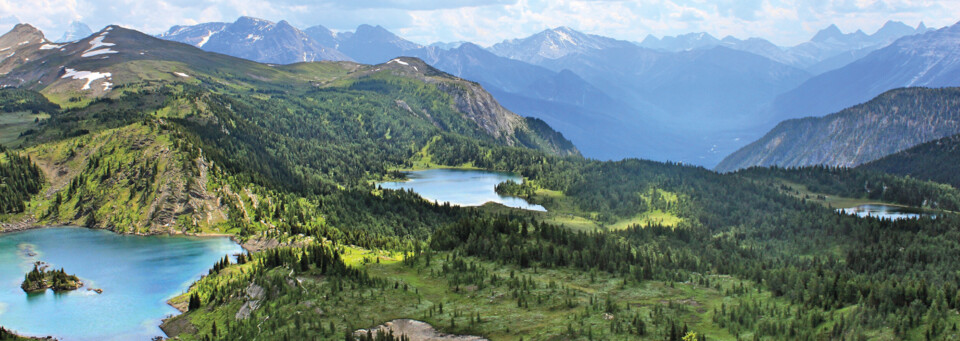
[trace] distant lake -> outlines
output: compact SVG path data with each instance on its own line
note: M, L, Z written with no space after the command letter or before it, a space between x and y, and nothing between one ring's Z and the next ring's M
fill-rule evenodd
M893 220L906 219L915 219L923 216L932 217L936 217L936 215L919 209L913 208L887 205L873 204L866 205L863 205L852 208L838 209L838 211L863 217L872 216L870 217L884 218Z
M165 303L171 298L180 294L224 256L242 252L240 246L226 238L212 238L121 235L102 230L63 227L38 229L0 235L0 326L30 336L53 336L61 340L148 340L155 336L165 336L159 327L162 318L180 312ZM56 294L52 291L27 295L19 287L26 273L32 268L35 261L43 261L58 269L62 267L67 273L76 275L86 284L79 290ZM100 288L104 293L98 294L86 288Z
M525 199L500 195L495 192L496 185L507 181L522 182L522 177L507 173L478 170L432 169L431 170L404 172L410 181L381 183L380 186L385 189L403 190L410 189L417 193L425 199L442 203L448 202L453 205L466 206L479 206L489 202L494 202L510 207L539 211L547 211L542 206L528 203Z

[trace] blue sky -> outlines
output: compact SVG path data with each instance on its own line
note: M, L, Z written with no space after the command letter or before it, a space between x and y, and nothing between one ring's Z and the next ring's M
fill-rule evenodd
M119 24L153 34L167 30L170 26L216 21L233 21L242 14L275 21L284 20L302 28L320 24L335 30L352 30L360 24L379 24L415 42L428 43L439 41L473 41L486 46L510 38L524 37L547 28L566 26L585 32L637 41L649 34L660 36L704 31L720 38L727 35L743 38L757 36L781 45L793 45L807 40L818 30L834 23L847 33L859 29L872 33L888 20L898 20L914 26L921 21L932 27L950 26L960 20L960 1L954 0L591 0L367 0L337 1L278 0L272 1L226 0L0 0L0 27L4 32L18 21L32 24L43 30L50 39L58 39L71 21L80 20L95 30L109 24Z

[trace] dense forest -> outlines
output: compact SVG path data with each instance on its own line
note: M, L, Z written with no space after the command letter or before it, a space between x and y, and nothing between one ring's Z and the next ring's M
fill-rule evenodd
M867 169L854 169L838 167L815 166L799 168L751 168L736 173L749 178L771 180L775 179L783 180L802 185L812 192L855 198L861 198L894 203L910 206L956 211L960 210L960 197L956 188L943 184L915 179L907 178Z
M2 146L0 148L0 167L0 214L7 213L16 213L23 212L25 208L24 204L32 195L36 194L40 191L43 181L43 175L41 170L26 156L22 156L15 152L7 150Z
M35 114L40 112L53 113L61 110L60 106L50 102L46 97L39 93L27 90L14 88L2 88L0 91L0 112L9 113L23 111L27 111Z
M858 168L878 171L951 185L955 188L960 188L960 172L956 172L956 165L960 163L960 134L925 143L866 164L859 166Z

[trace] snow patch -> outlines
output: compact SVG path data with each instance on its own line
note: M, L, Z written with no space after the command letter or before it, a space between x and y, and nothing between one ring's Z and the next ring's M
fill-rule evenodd
M221 32L223 29L216 31L207 30L207 33L196 46L201 49L205 44L207 44L212 36L213 35Z
M118 51L112 50L108 48L103 48L105 49L102 49L91 51L86 52L81 55L83 57L90 57L98 55L107 54L118 53Z
M44 44L38 49L43 50L45 50L58 49L63 47L65 45L49 44Z
M249 35L245 38L248 40L253 40L251 41L255 42L262 39L264 37L257 35L251 34L247 34Z
M190 78L191 76L187 74L179 72L174 72L175 75L181 77L186 78Z
M108 47L116 45L112 43L104 42L104 39L111 28L109 28L103 32L89 42L91 46L89 49L85 50L81 57L89 57L104 54L115 53L119 52L109 49Z
M409 64L408 63L398 59L394 59L390 61L389 60L388 64L393 63L397 63L405 66L409 66Z
M30 43L29 39L28 41L23 41L25 42L18 43L18 46L26 45Z
M576 45L575 41L572 37L562 30L557 30L553 31L558 35L559 40L563 42L568 42L573 45Z
M60 78L62 79L71 78L77 80L87 80L81 90L89 90L92 82L101 79L107 79L102 84L104 87L104 91L108 91L113 84L109 82L112 73L105 73L86 71L79 71L69 68L65 68L66 73Z

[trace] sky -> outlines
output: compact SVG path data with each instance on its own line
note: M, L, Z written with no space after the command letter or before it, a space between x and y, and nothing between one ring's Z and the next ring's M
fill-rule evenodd
M153 34L164 32L174 25L187 25L216 21L231 22L244 15L275 21L286 20L295 26L302 28L320 24L336 31L351 31L361 24L381 25L407 39L423 44L435 42L469 41L488 46L506 39L525 37L549 28L565 26L584 32L639 42L649 34L659 37L694 32L706 32L719 38L731 35L740 38L761 37L783 46L791 46L808 40L819 30L835 23L844 33L860 29L872 34L888 20L898 20L915 27L921 20L929 27L950 26L960 21L960 0L621 0L288 0L261 1L245 0L0 0L0 30L5 32L18 22L28 23L40 28L51 41L59 38L73 20L84 22L96 31L107 25L116 24Z

